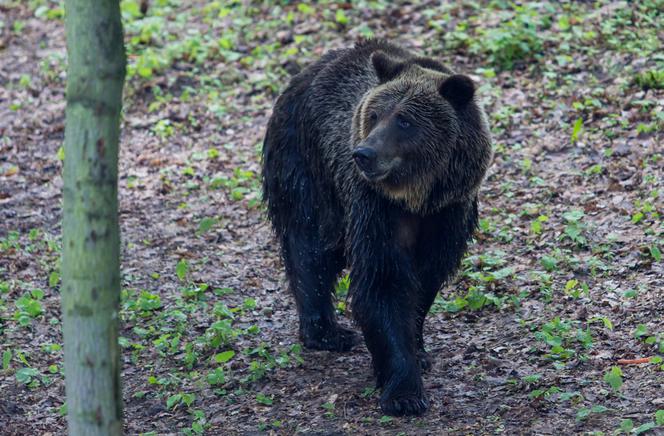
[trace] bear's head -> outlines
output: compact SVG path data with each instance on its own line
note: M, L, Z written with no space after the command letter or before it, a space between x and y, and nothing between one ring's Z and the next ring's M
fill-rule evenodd
M361 176L391 199L403 202L415 213L443 207L453 202L466 200L475 195L492 158L490 137L484 113L475 100L475 85L469 77L454 73L435 60L426 58L397 59L379 50L371 54L371 63L378 83L364 95L353 116L352 157Z

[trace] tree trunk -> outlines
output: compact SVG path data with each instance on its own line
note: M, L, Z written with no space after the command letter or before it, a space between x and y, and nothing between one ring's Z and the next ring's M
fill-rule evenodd
M118 206L117 191L119 124L126 64L119 0L65 0L68 65L63 202L62 308L69 435L122 435L122 399L120 381L120 352L118 342L118 314L120 286Z

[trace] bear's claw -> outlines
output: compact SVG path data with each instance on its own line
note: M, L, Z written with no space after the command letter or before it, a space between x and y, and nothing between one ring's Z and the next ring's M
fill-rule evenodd
M343 352L351 350L359 341L359 337L357 333L352 330L343 327L337 326L332 329L327 329L323 335L311 335L304 333L302 335L302 341L305 347L310 349Z
M415 394L405 395L394 397L381 398L380 405L382 410L386 415L397 416L418 416L423 414L428 409L429 405L428 400L423 395L419 396Z
M410 371L405 367L392 369L392 376L387 380L380 398L379 403L383 412L388 415L397 416L415 416L423 414L428 408L429 404L424 392L418 368L416 362L411 362L414 364Z

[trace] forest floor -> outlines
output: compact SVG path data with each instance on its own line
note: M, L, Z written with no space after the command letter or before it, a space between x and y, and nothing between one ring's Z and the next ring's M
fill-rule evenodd
M314 5L279 2L123 0L129 66L123 115L119 180L122 257L121 336L126 434L248 434L561 435L664 434L664 262L664 191L664 4L661 0L551 3L471 2L324 2ZM439 58L478 81L478 93L490 116L496 156L481 193L481 223L458 277L443 289L426 324L426 344L436 362L424 380L432 408L422 417L394 418L381 415L365 345L340 354L304 350L298 343L296 311L286 283L278 249L260 202L260 147L273 102L293 74L329 49L350 46L359 37L372 35L397 40L405 46ZM61 4L48 0L0 1L0 434L64 434L66 426L59 301L59 268L66 55ZM348 283L343 278L336 289L341 323L351 324L344 297ZM648 358L644 364L621 365L618 359Z

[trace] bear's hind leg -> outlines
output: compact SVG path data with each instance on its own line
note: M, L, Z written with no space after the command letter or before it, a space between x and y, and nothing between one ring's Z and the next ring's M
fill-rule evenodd
M349 351L358 341L358 335L351 330L339 326L336 320L332 299L332 292L335 281L344 265L343 252L323 248L317 232L312 225L297 232L288 232L283 239L284 256L287 273L291 288L296 300L300 324L300 337L305 347L312 349L335 351Z

